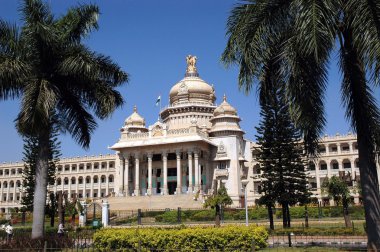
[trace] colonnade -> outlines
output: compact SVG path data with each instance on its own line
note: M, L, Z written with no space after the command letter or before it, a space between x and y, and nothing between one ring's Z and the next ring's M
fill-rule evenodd
M142 169L147 169L147 183L146 194L151 195L155 194L153 186L153 164L158 165L157 161L153 161L153 156L157 154L161 156L161 165L157 168L162 170L162 186L155 189L160 189L161 194L165 195L169 194L168 187L168 159L169 151L163 151L159 153L147 152L144 154L140 153L124 154L119 154L120 163L121 185L120 191L127 195L140 196L141 194L141 184L140 186ZM184 152L180 150L177 150L171 154L175 154L176 174L176 187L175 194L196 192L200 191L202 186L201 171L201 166L203 166L205 172L208 167L208 161L204 160L200 161L201 151L199 150L191 150ZM182 168L185 155L187 153L187 166L186 170L188 174L183 174L183 170ZM182 190L184 182L186 185L186 192ZM133 181L128 177L133 173L134 176ZM133 195L129 191L130 185L132 187ZM186 184L183 180L186 176ZM146 165L142 165L143 162Z
M0 184L0 202L10 202L14 203L19 201L21 197L21 181L19 180L15 181L11 180L9 181L1 181ZM18 200L17 198L18 196Z
M76 195L81 195L80 199L81 198L85 198L102 197L101 193L104 191L103 197L108 195L113 192L114 186L114 174L107 173L103 174L99 174L70 176L71 177L59 177L55 182L54 187L50 186L50 190L54 191L55 193L58 191L65 191L68 193L68 197L71 198L74 191ZM95 194L95 190L97 190L96 196Z

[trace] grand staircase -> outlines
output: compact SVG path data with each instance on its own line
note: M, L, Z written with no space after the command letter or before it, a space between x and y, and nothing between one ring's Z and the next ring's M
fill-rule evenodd
M195 194L181 194L179 195L161 195L145 196L141 196L131 197L133 196L125 197L109 197L107 200L110 206L110 210L120 210L153 209L176 209L180 206L182 209L186 209L203 208L203 200L201 194L196 201L194 198Z

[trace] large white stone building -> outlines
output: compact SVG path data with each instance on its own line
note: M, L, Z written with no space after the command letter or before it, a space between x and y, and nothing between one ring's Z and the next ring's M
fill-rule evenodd
M239 124L240 120L237 110L228 103L225 95L219 105L215 104L216 97L214 88L199 77L196 67L196 57L188 55L186 73L184 78L174 85L170 91L170 104L160 111L160 120L147 127L144 118L140 115L135 106L133 112L125 121L121 129L120 139L110 148L116 152L112 155L89 156L61 159L57 167L55 186L49 186L49 191L65 191L71 198L75 193L79 198L100 199L107 197L112 209L121 209L137 207L144 208L185 207L200 206L203 195L211 194L222 180L236 206L241 206L244 196L241 179L248 179L248 204L253 205L260 196L258 192L261 180L257 170L258 165L255 159L255 143L244 138L244 133ZM344 171L351 177L354 186L359 177L357 145L355 135L349 134L344 136L338 135L331 137L326 136L321 139L321 154L319 158L311 161L309 166L310 184L314 198L326 204L330 203L320 190L323 180ZM22 192L22 177L23 163L2 163L0 167L0 211L5 212L8 208L20 207L20 199ZM352 195L358 204L358 195L353 191ZM193 200L197 200L197 204L189 204Z

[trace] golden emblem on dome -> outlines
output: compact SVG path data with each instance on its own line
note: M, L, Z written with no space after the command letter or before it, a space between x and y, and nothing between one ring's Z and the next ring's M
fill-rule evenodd
M197 57L192 55L188 55L186 58L187 68L186 72L188 73L193 72L197 72L196 64L197 58Z

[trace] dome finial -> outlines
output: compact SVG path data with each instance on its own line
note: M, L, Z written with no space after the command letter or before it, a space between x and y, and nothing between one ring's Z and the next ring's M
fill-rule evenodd
M227 97L226 99L226 94L224 94L223 98L223 102L227 102L226 101Z
M133 110L135 112L137 112L137 106L135 104Z
M197 57L192 55L188 55L186 58L187 67L185 76L188 77L194 76L198 77L199 76L197 70L196 65L197 59Z

